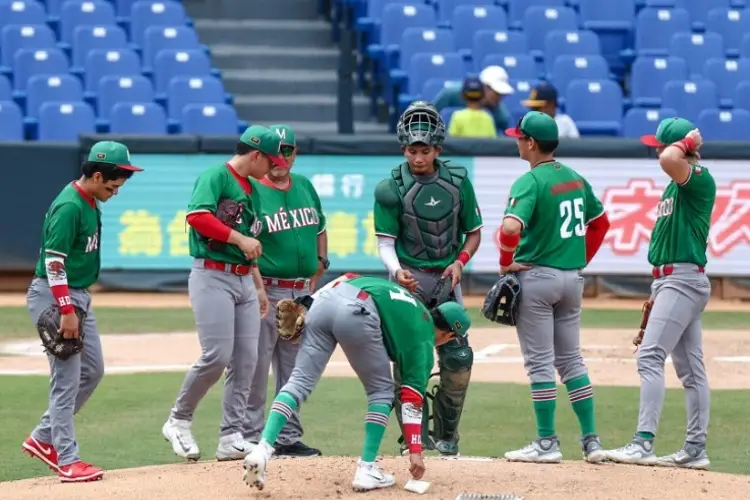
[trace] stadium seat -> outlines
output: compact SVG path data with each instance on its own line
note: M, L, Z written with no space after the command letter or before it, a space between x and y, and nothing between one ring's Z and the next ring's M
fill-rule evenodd
M750 33L746 33L743 37L741 42L739 56L742 58L750 58ZM717 57L722 57L721 55Z
M705 109L714 109L719 107L718 91L716 85L711 81L706 79L697 81L675 80L666 83L663 90L662 97L662 106L673 109L677 112L678 115L694 122L696 122L701 111Z
M406 4L395 3L384 6L378 39L378 42L367 46L367 53L376 60L381 60L387 51L394 52L399 50L398 46L405 31L410 28L437 29L437 18L434 9L426 5L419 3Z
M205 135L235 135L237 131L238 116L233 107L222 103L214 104L189 104L185 106L180 117L181 127L181 132L186 134Z
M508 5L509 19L511 23L516 25L516 27L523 21L527 8L538 6L547 7L564 7L565 3L564 0L508 0Z
M625 114L623 121L623 136L627 138L639 138L644 135L654 134L659 124L663 119L677 116L676 112L672 109L667 108L655 109L631 108Z
M44 24L46 20L46 13L43 5L37 1L29 0L15 0L11 1L5 0L0 2L0 30L9 25L19 25L24 26Z
M77 142L80 134L89 134L95 132L95 118L93 109L86 102L48 102L41 105L39 111L37 139L41 141Z
M125 103L121 102L114 105L110 113L110 123L109 132L119 134L135 134L154 135L158 134L162 135L167 133L167 121L165 112L163 108L154 102L132 103Z
M581 135L601 135L616 136L620 134L623 109L623 97L621 88L616 82L609 80L574 80L568 86L565 93L566 112L576 123Z
M59 74L68 73L69 69L68 59L60 49L54 48L49 49L20 49L15 53L13 65L14 71L14 87L16 91L25 91L28 79L32 76L39 74Z
M443 78L447 80L464 80L465 67L461 56L457 53L431 54L420 53L416 54L412 57L408 73L409 77L409 94L416 95L421 92L425 82L431 78Z
M742 39L746 33L750 33L750 10L739 10L723 8L712 8L709 12L708 18L706 22L706 30L712 32L720 33L723 37L724 45L727 57L736 57L739 55Z
M156 55L154 73L154 84L157 95L166 92L171 78L178 76L207 76L211 74L211 65L208 56L203 52L199 50L183 50L163 49Z
M738 84L733 95L732 102L733 100L734 109L742 109L750 111L750 81L746 81Z
M36 75L29 78L27 87L26 110L26 117L36 119L41 105L46 102L75 102L83 100L83 89L80 80L74 76L69 74L61 74L57 75Z
M100 0L93 1L67 1L62 5L60 13L60 42L65 46L70 46L73 42L74 29L78 26L112 26L116 25L114 9L111 3Z
M41 0L46 5L46 9L48 20L52 20L59 23L59 15L61 10L62 4L69 0Z
M456 8L452 15L451 25L453 30L456 42L456 48L460 51L465 51L468 56L473 44L474 34L480 30L493 30L502 31L507 30L507 17L504 10L497 6L484 6L464 5Z
M532 89L540 83L540 81L535 79L531 79L529 80L512 80L509 82L514 88L514 93L504 97L503 101L512 117L511 125L515 125L515 124L529 109L522 105L521 102L528 99Z
M636 9L634 0L617 0L611 1L599 0L577 0L582 27L587 30L618 31L627 31L631 30L634 24Z
M690 77L685 60L674 57L662 58L638 57L632 66L631 79L631 98L635 107L660 107L664 85L670 80L686 80Z
M103 76L110 75L133 76L141 73L141 66L139 57L130 49L107 50L103 49L93 49L86 57L84 66L85 80L85 87L86 91L93 92L98 88L99 81Z
M684 9L676 8L672 9L645 7L637 15L635 38L635 49L638 56L664 56L668 54L672 36L676 33L683 32L690 32L691 28L689 13Z
M111 110L114 105L119 102L128 103L150 102L154 100L154 90L151 81L141 75L135 74L131 76L123 76L111 75L103 76L100 80L96 90L97 100L98 118L105 121L109 120Z
M567 55L562 55L557 57L552 67L551 74L547 77L555 87L559 89L566 89L568 85L571 81L579 79L584 80L605 80L609 78L609 67L605 59L600 55L579 56Z
M166 27L162 26L151 26L145 29L144 35L143 58L143 64L144 68L152 68L156 55L159 51L164 49L189 50L201 49L201 45L194 29L187 26Z
M702 73L705 61L711 58L719 58L723 59L725 56L725 50L722 36L717 33L708 32L704 33L695 33L683 32L674 34L670 42L669 53L670 56L680 58L686 62L688 71L690 75L697 75Z
M448 80L439 77L437 78L429 78L423 85L421 93L418 97L433 103L437 100L436 99L445 88L461 88L463 83L461 80ZM1 94L0 99L2 99Z
M378 33L382 25L382 20L384 8L388 4L396 4L407 5L424 4L424 0L369 0L365 2L358 2L355 6L355 15L357 17L355 25L355 30L363 35L363 38L366 43L379 43ZM360 12L356 13L357 7Z
M438 19L441 24L447 26L451 25L455 8L462 6L496 6L496 2L493 0L438 0L431 2L436 4L437 6ZM390 2L392 0L386 0Z
M18 105L9 99L5 100L0 99L0 141L22 141L24 138L24 131L22 111Z
M120 18L125 20L129 19L131 12L132 6L137 0L113 0L116 8L116 15Z
M6 101L12 99L12 87L10 82L8 78L0 74L0 101Z
M537 56L538 59L541 60L541 51L543 51L547 34L552 31L576 31L579 28L575 11L567 7L544 7L544 6L535 6L527 8L523 17L523 28L527 35L529 47L533 55ZM539 54L533 54L534 51L539 52Z
M225 90L221 81L217 78L212 76L194 77L179 76L171 79L168 86L168 119L179 120L183 109L187 104L209 104L224 103L225 99Z
M474 34L472 55L475 65L474 69L478 72L482 70L481 64L486 56L492 54L502 55L523 54L528 53L528 42L526 36L523 32L515 31L480 30Z
M441 29L407 28L402 37L400 43L400 53L398 58L393 58L391 69L396 69L407 70L412 56L417 53L445 53L455 51L455 41L453 31L446 29Z
M128 45L127 36L124 30L118 26L76 26L73 32L72 55L72 66L75 68L83 68L88 53L94 49L103 49L107 50L118 49L127 49Z
M601 49L598 36L593 31L550 31L545 38L545 49L544 58L547 72L551 71L554 64L558 57L563 55L580 56L586 56L601 55Z
M714 8L730 8L732 0L676 0L678 6L686 9L690 15L694 30L700 30L704 29L707 21L710 10Z
M706 61L704 65L703 72L704 77L708 78L716 84L721 107L728 108L732 106L732 100L736 88L739 83L743 81L750 81L750 59L723 59L713 58Z
M2 35L0 39L0 74L7 74L12 71L13 59L16 51L23 48L28 49L41 49L56 48L56 39L54 34L50 28L45 24L37 25L10 25L2 28Z
M695 125L701 130L701 134L704 140L713 141L741 141L745 142L750 141L750 112L743 109L726 110L712 109L705 109L700 114Z
M481 68L493 65L497 65L503 67L507 72L510 80L533 80L540 77L537 67L532 56L524 54L500 55L490 54L483 59L481 63Z
M139 46L143 46L145 30L150 26L179 26L186 25L187 18L185 10L182 4L177 2L168 0L160 1L138 0L132 4L130 23L130 41Z

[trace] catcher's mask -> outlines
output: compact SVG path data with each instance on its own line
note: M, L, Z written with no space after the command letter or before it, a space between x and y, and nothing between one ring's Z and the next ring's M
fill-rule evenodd
M439 112L433 105L426 101L416 101L409 105L400 118L397 125L397 133L399 142L403 146L407 146L418 143L422 143L431 146L441 146L444 142L446 133L445 124Z
M483 303L482 312L483 316L489 320L497 323L509 326L515 326L517 321L521 292L520 282L514 274L510 273L503 276L494 284L487 294Z

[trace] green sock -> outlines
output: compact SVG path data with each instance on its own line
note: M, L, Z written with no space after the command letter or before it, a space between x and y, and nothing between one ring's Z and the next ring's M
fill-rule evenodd
M637 435L642 438L648 440L653 440L655 437L656 436L652 433L650 432L637 432Z
M574 379L570 380L565 384L567 389L570 401L574 411L577 415L583 436L596 433L594 403L593 389L588 375L583 375Z
M388 422L391 406L387 404L379 403L368 404L367 413L365 417L365 434L362 454L361 459L365 462L374 462L383 438Z
M537 432L539 438L550 437L555 435L556 383L554 382L544 382L542 383L535 383L531 384L532 399L537 422Z
M286 423L298 406L296 400L288 393L280 392L273 402L271 408L268 419L267 418L262 436L262 438L273 447L279 434Z

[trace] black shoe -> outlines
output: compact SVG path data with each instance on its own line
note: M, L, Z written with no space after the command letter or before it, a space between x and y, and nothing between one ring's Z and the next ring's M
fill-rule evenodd
M277 456L300 457L306 457L321 456L322 452L318 449L313 448L306 445L300 441L289 445L282 445L277 442L274 446L274 455Z

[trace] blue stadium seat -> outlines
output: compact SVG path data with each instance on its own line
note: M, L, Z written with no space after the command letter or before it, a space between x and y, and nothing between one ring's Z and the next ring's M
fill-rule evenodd
M93 109L87 103L81 101L77 102L49 102L42 104L39 111L37 140L44 141L71 142L77 142L80 134L89 134L95 132L95 118Z
M111 3L102 0L90 1L67 1L62 5L60 13L60 40L66 47L73 43L73 39L74 29L78 26L112 26L116 25L114 9Z
M414 2L409 4L402 4L398 3L388 4L383 9L378 42L368 46L367 51L370 56L376 59L381 59L386 51L394 52L399 50L398 46L405 31L410 28L437 29L437 18L434 9L426 5Z
M396 4L407 5L424 4L424 0L369 0L365 2L358 2L353 6L361 12L355 14L356 18L355 31L362 33L365 43L379 43L378 33L381 27L384 8L388 4Z
M576 14L573 9L566 7L552 7L534 6L527 8L523 17L523 26L526 33L531 51L543 51L545 47L545 42L547 34L552 31L564 30L567 31L577 31L578 25ZM537 57L541 60L541 53Z
M714 8L730 8L732 0L676 0L678 6L686 9L690 15L693 26L694 29L699 30L705 29L705 25L708 18L709 11Z
M601 49L598 36L592 31L559 31L555 30L548 33L545 39L545 49L544 58L547 71L551 71L554 64L558 57L563 55L582 56L586 56L601 55Z
M446 25L451 25L455 9L460 6L495 6L496 2L493 0L438 0L432 3L437 3L438 18L440 23Z
M126 19L130 18L132 6L137 0L113 0L116 8L116 14L119 18Z
M425 82L431 78L443 78L447 80L464 80L465 67L461 56L457 53L430 54L421 53L416 54L412 57L409 69L409 94L416 95L421 92Z
M494 54L504 55L515 54L524 54L528 53L528 42L526 36L523 32L515 31L506 31L480 30L474 34L472 55L475 65L475 70L478 72L482 70L481 63L487 55Z
M690 77L685 60L674 57L664 58L638 57L632 66L631 81L631 97L636 107L660 107L664 86L668 82L674 80L686 80Z
M0 141L20 141L24 139L24 131L22 111L18 105L9 99L5 100L0 99Z
M576 123L581 135L601 135L616 136L621 134L623 109L623 97L621 88L616 82L609 80L576 80L569 84L565 93L566 111Z
M523 116L529 109L522 105L521 102L528 99L532 89L540 83L540 81L536 79L531 79L529 80L510 80L510 84L514 87L515 92L514 93L504 97L503 101L512 117L511 125L515 125L515 122Z
M635 19L636 9L634 0L578 0L578 5L582 27L587 30L620 31L628 31L632 29Z
M4 76L0 75L0 101L6 101L12 99L12 87L10 82L8 78Z
M741 10L722 8L714 8L709 11L708 18L706 22L706 30L713 32L720 33L723 38L727 57L738 57L743 37L746 33L750 33L750 9L746 10Z
M152 26L177 26L186 25L187 17L186 12L182 4L177 2L168 0L155 2L146 0L139 0L134 2L131 11L130 38L132 42L141 47L144 41L144 34L147 27Z
M166 49L161 51L156 55L154 73L154 84L158 99L159 94L166 92L171 78L178 76L207 76L211 74L211 65L208 57L202 50L180 50Z
M639 138L644 135L654 134L659 124L663 119L677 116L676 112L672 109L667 108L655 109L631 108L625 114L623 121L623 136L627 138Z
M733 95L733 104L735 109L742 109L750 111L750 81L746 81L738 84Z
M750 141L750 112L743 109L726 110L712 109L705 109L700 114L695 125L701 130L701 134L704 140L713 141L741 141L745 142Z
M164 49L189 50L200 49L201 45L194 29L187 26L176 26L172 27L156 26L151 26L146 29L144 34L143 57L143 62L144 68L152 68L156 55L159 51Z
M557 89L566 89L571 81L576 80L606 80L610 77L609 67L605 59L600 55L579 56L569 55L562 55L557 57L551 69L551 74L547 77Z
M186 134L203 135L235 135L237 131L238 116L234 108L226 104L220 103L214 104L189 104L185 106L180 118L181 126L181 132Z
M28 79L32 76L39 74L56 74L67 73L69 69L68 59L60 49L54 48L49 49L20 49L15 53L13 65L14 71L14 89L17 91L25 91Z
M424 84L421 91L420 98L434 103L441 92L446 88L461 88L463 83L461 80L448 80L439 77L437 78L429 78ZM2 99L1 95L0 99Z
M694 122L696 122L701 111L705 109L713 109L719 107L718 89L712 81L708 80L689 81L683 80L675 80L666 83L663 90L662 99L662 106L674 109L678 115Z
M507 17L503 8L495 6L490 6L482 5L478 6L464 5L456 8L453 13L451 24L456 40L456 48L460 51L466 51L466 55L469 55L473 44L474 34L480 30L493 30L502 31L507 30Z
M716 58L707 60L704 65L703 75L715 83L717 87L721 107L728 108L732 106L732 100L736 88L739 83L743 81L750 81L750 59L720 59Z
M725 58L725 50L722 36L720 34L711 32L701 33L695 33L683 32L674 34L670 42L669 55L673 57L681 58L686 62L690 75L696 75L701 74L705 61L711 58Z
M61 74L57 75L36 75L29 78L27 87L26 110L26 117L36 119L41 105L46 102L75 102L83 100L83 89L80 80L74 76L69 74Z
M130 103L123 103L122 102L114 105L110 113L110 123L109 132L123 134L144 134L146 135L167 134L167 120L165 112L163 108L154 102Z
M128 45L127 36L124 30L118 26L92 26L84 25L82 26L76 26L73 33L72 54L72 66L75 68L83 68L88 53L94 49L127 49Z
M45 24L37 25L10 25L2 28L2 35L0 41L0 74L7 74L12 71L13 59L16 51L22 48L31 49L44 49L56 47L56 39L54 34L50 28Z
M743 36L740 47L740 51L739 56L742 58L746 58L750 57L750 33L748 33ZM721 55L717 57L722 57Z
M131 76L126 76L108 75L101 78L97 87L97 106L99 119L108 122L112 108L116 104L120 102L125 103L133 103L150 102L154 100L154 90L151 81L142 75L135 74Z
M684 32L690 32L691 26L689 14L685 9L676 8L672 9L647 7L642 9L637 16L635 36L635 49L638 56L667 56L672 37L675 33Z
M11 25L33 25L44 24L46 20L46 13L43 5L36 1L30 0L17 0L9 1L5 0L0 3L0 30L6 26Z
M169 119L178 120L182 114L183 108L188 104L213 104L225 102L225 90L221 81L217 78L212 76L194 77L179 76L172 79L169 83L167 92L168 96L168 105L167 110Z
M113 75L131 76L141 73L141 67L140 60L133 50L129 49L108 50L102 49L93 49L86 57L84 66L85 82L85 87L86 91L94 92L98 87L100 79L104 76Z
M540 77L537 67L532 56L525 54L519 54L499 55L491 54L482 59L481 68L493 65L497 65L503 67L507 72L510 80L533 80Z
M537 6L548 7L564 7L565 3L564 0L508 0L509 19L511 23L516 25L516 27L524 20L524 16L528 8Z
M69 0L42 0L42 3L46 3L46 10L48 18L59 22L59 15L61 10L62 4Z
M397 65L394 59L392 69L399 68L402 70L407 70L412 56L417 53L438 53L453 52L455 49L455 41L453 31L446 29L441 29L407 28L402 36L400 44L400 52Z

